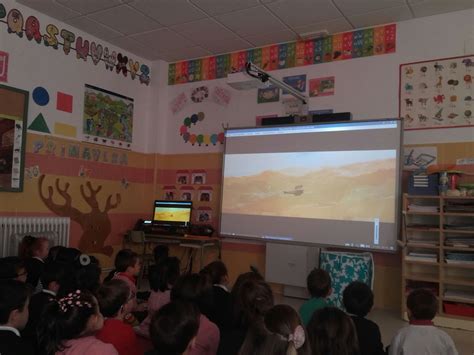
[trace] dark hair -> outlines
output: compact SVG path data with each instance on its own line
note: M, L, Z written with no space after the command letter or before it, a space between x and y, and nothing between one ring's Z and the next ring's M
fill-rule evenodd
M76 297L72 304L62 309L60 303L68 301L63 298L57 302L53 302L48 305L43 313L43 317L39 324L37 332L38 336L38 348L43 350L45 355L54 355L56 352L65 350L64 342L68 340L77 338L83 333L91 316L97 314L98 310L97 302L93 295L87 291L78 291L68 294L67 297ZM83 305L81 306L76 305L77 300Z
M150 270L149 280L151 289L156 292L159 291L163 292L169 289L169 285L174 285L180 274L180 262L178 258L174 257L167 257Z
M50 263L46 264L42 274L41 273L40 279L44 289L47 289L50 283L52 282L56 282L61 285L63 282L66 276L65 270L61 264L57 263Z
M44 242L48 242L49 243L48 239L44 237L36 237L28 235L25 235L19 245L18 253L19 257L24 258L29 258L35 256L35 252L39 250Z
M155 264L158 264L169 256L169 247L166 245L158 245L153 249L154 261L155 259Z
M128 268L129 267L134 267L138 259L138 254L134 252L130 249L121 249L117 254L115 258L115 268L117 272L125 272Z
M345 308L348 313L353 314L359 317L365 317L369 313L373 306L374 302L374 296L372 291L368 285L364 283L359 281L355 281L350 284L344 289L343 294L343 303Z
M104 317L115 317L118 313L122 306L126 304L130 296L130 289L128 285L122 280L118 279L114 279L105 283L98 289L97 293L97 297L100 310Z
M24 283L16 280L6 280L0 282L0 325L4 325L8 322L10 315L14 310L18 310L23 311L24 308L30 295L30 290L28 286Z
M18 257L14 256L2 258L0 260L0 281L18 278L20 270L25 269L26 272L25 264L22 259Z
M95 293L100 285L100 281L101 269L99 265L95 263L91 262L90 264L83 266L77 267L75 272L76 288L82 290L88 290Z
M176 281L170 295L172 301L176 300L190 302L196 305L200 304L201 299L208 289L209 288L206 282L205 278L198 274L187 274L179 277Z
M412 318L416 320L432 320L435 316L437 312L438 303L435 295L430 291L426 289L416 289L409 294L407 298L407 308L410 310Z
M310 294L313 298L320 298L328 296L331 288L331 279L327 271L322 269L314 268L307 277L307 287Z
M258 330L252 328L249 332L240 350L240 354L271 355L310 355L311 351L304 327L298 313L290 306L281 304L274 306L265 313L263 325L262 329ZM290 336L294 334L295 330L299 325L304 333L305 331L305 340L301 347L297 350L294 341L289 340Z
M59 246L54 246L49 249L48 257L47 257L45 261L46 263L50 262L56 262L58 258L58 256L64 249L68 249L66 247L57 245Z
M174 301L163 306L153 315L150 326L150 336L155 349L158 350L160 355L174 355L183 354L192 340L197 334L199 327L199 319L200 315L196 306L188 302Z
M274 300L273 293L269 285L263 281L254 281L250 280L243 283L240 289L239 295L241 310L240 318L239 322L241 326L247 327L262 321L265 314L274 304Z
M232 321L236 326L242 322L242 301L240 295L241 289L243 284L248 281L264 281L263 277L258 273L252 271L245 273L239 275L234 284L231 291L232 315Z
M312 317L307 327L308 335L313 355L355 355L359 354L359 348L356 330L352 320L346 313L334 307L326 307L315 312Z
M224 277L228 276L228 271L226 265L221 261L215 261L208 264L206 267L205 266L201 272L206 273L210 276L210 281L211 279L212 284L221 284Z

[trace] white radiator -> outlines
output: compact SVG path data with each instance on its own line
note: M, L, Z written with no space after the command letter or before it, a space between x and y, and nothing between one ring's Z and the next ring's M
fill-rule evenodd
M70 217L10 217L0 216L0 257L13 256L18 254L18 244L25 235L39 236L48 238L50 241L50 246L54 246L59 245L69 247L70 221Z

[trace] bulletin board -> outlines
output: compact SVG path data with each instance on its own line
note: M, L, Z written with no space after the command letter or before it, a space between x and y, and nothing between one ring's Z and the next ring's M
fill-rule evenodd
M474 118L473 111L474 107L472 79L474 74L474 55L464 56L409 63L400 65L399 110L399 116L404 119L405 130L463 127L474 126Z
M21 192L23 188L23 177L27 119L29 92L8 86L0 85L0 191Z

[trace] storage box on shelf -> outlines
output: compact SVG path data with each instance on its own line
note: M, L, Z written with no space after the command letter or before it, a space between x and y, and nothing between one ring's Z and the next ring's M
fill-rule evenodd
M402 315L406 319L406 296L413 289L421 287L432 289L439 300L438 314L434 323L443 326L474 330L474 197L456 197L412 195L404 194L403 203L402 260Z

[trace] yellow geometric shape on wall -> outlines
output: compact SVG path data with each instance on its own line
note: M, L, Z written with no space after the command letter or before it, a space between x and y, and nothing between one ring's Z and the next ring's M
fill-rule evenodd
M64 136L69 137L73 137L73 138L77 137L77 128L74 126L62 123L56 122L54 126L54 132L55 134Z

